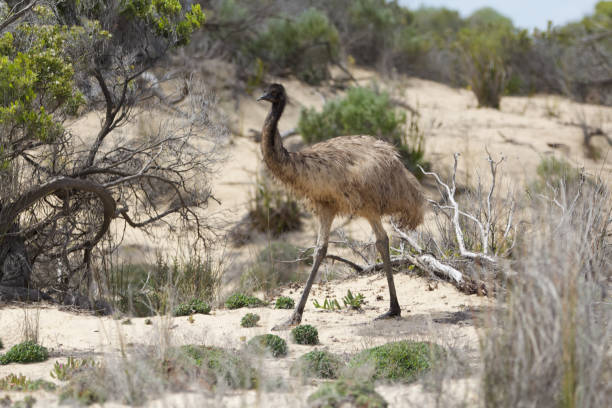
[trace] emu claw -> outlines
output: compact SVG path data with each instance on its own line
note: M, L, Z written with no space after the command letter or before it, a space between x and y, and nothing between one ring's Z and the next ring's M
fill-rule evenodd
M399 309L396 310L392 309L387 312L375 318L374 320L382 320L387 319L396 318L401 316L401 310Z

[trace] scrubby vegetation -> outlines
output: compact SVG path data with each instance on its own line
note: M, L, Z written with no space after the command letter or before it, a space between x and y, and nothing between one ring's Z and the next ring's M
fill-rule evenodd
M181 347L181 351L187 356L192 359L196 366L206 370L202 375L213 384L224 384L233 388L244 388L248 389L256 387L258 383L258 376L256 371L243 356L233 352L226 351L220 348L189 345Z
M296 376L332 379L338 378L340 371L344 364L344 362L339 356L324 350L314 350L299 357L291 367L290 371L292 375Z
M445 353L444 349L434 343L422 342L414 342L405 340L390 343L365 350L356 355L349 363L350 366L355 367L370 365L374 367L373 379L384 379L388 380L409 382L414 380L423 373L431 369L436 362L444 357Z
M349 379L342 379L337 381L324 383L312 394L308 398L309 406L319 408L338 408L348 406L376 408L385 408L389 405L380 394L375 391L373 383L365 382L361 382Z
M349 288L346 296L342 299L345 306L355 310L360 310L362 305L363 304L365 299L363 295L364 294L358 293L357 295L353 295Z
M280 241L272 241L259 252L255 261L241 278L241 286L251 291L261 290L265 292L269 292L281 285L289 283L303 280L304 274L302 269L304 265L305 261L302 260L303 254L300 249L286 242Z
M295 305L295 303L293 299L289 297L281 296L276 300L275 304L275 308L278 309L293 309Z
M287 345L285 340L276 335L270 334L264 335L259 335L252 338L248 343L248 349L252 352L259 355L268 353L275 357L283 357L287 355Z
M52 370L50 373L51 377L56 379L60 381L67 381L80 372L93 367L100 366L100 364L95 362L95 360L91 359L77 359L73 357L68 357L66 363L61 363L58 361L55 362Z
M315 326L310 325L307 324L303 325L299 325L292 329L291 333L294 340L297 344L310 345L314 345L319 344L318 331Z
M256 307L265 305L265 302L253 296L246 295L242 293L235 293L226 300L225 304L228 309L236 309L246 307Z
M241 322L241 326L247 328L256 326L260 319L260 317L258 314L248 313L246 315L242 317Z
M23 375L10 374L5 377L0 379L0 391L36 391L41 389L47 391L53 391L56 389L56 385L54 383L40 379L36 380L32 380Z
M49 354L46 348L32 341L25 341L10 348L5 354L0 356L0 365L4 365L12 363L29 363L45 361L48 357Z
M189 303L182 303L175 307L174 312L174 316L187 316L193 314L209 314L211 310L211 306L207 303L200 299L193 298Z

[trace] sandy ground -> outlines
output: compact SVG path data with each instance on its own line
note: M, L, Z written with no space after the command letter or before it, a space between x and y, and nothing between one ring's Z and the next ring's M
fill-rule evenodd
M315 325L319 329L320 348L341 354L352 354L373 346L404 339L433 341L476 357L478 340L472 317L487 313L491 306L491 301L483 297L462 295L450 284L438 283L436 288L423 278L401 273L396 275L396 283L403 308L403 317L397 320L373 321L376 316L384 312L389 304L385 278L379 275L355 278L315 285L311 297L322 302L325 297L341 299L349 289L354 293L362 293L367 301L361 312L345 310L332 312L314 308L310 301L306 307L303 323ZM51 356L47 362L26 365L12 364L0 367L0 378L12 373L54 381L49 374L55 361L64 361L67 356L103 358L108 353L118 353L124 347L137 349L160 344L164 325L160 318L153 318L153 325L145 325L144 318L132 318L130 325L121 324L122 320L59 310L55 306L34 307L7 306L0 310L0 326L5 347L9 348L20 341L25 315L39 318L39 341L50 350ZM288 318L291 311L267 307L233 310L215 310L209 315L195 315L192 324L186 317L172 318L170 322L170 338L173 345L194 344L209 345L239 349L254 335L269 333L274 325ZM222 396L195 392L173 395L151 402L150 406L166 406L171 403L175 406L214 406L221 397L222 406L270 406L271 401L288 402L300 407L319 381L304 384L288 377L289 367L299 356L311 350L312 346L299 345L291 342L290 331L276 332L289 343L289 356L279 359L267 358L260 362L267 378L279 377L288 385L280 391L258 393L254 391L232 393ZM416 401L425 402L436 396L422 390L422 385L383 385L376 388L393 407L415 406ZM247 311L258 313L262 318L256 328L240 328L240 320ZM39 401L37 406L56 406L55 395L39 392L34 394ZM458 379L452 386L469 394L475 385L467 379ZM287 288L281 294L290 296L297 302L300 290ZM24 393L10 393L15 399Z
M558 96L509 97L503 98L501 110L479 109L471 92L423 80L404 78L380 83L395 96L420 110L420 125L426 135L426 158L441 175L447 175L454 153L461 153L458 183L473 184L478 176L489 179L485 148L496 158L504 156L503 172L507 184L518 188L535 177L536 167L542 158L552 154L561 157L610 182L612 159L594 161L585 157L581 129L568 123L577 122L580 115L585 116L592 125L612 134L612 108L574 103ZM401 339L426 339L457 348L477 359L478 339L472 315L484 313L492 307L491 300L462 294L449 284L441 283L434 289L426 279L398 272L396 284L404 316L399 320L373 322L374 317L385 311L388 300L386 281L380 274L366 277L337 279L315 286L310 299L322 300L327 296L341 298L348 290L365 295L367 302L363 313L343 311L329 312L315 309L309 301L303 322L318 326L322 348L339 353L353 353L374 345ZM144 325L143 319L132 319L132 325L121 325L120 321L63 311L51 306L42 306L27 313L39 313L41 342L53 352L47 363L0 366L0 378L12 372L50 380L49 372L54 362L69 356L93 356L99 359L107 353L117 353L123 343L136 347L154 344L160 341L160 322L156 318L153 326ZM212 204L209 211L229 227L240 220L248 210L254 191L255 178L262 165L259 146L248 137L249 129L260 129L269 105L255 102L255 95L241 97L236 110L233 103L227 103L228 121L235 134L224 147L227 159L214 177L213 191L222 204ZM239 321L246 311L214 310L210 316L196 315L193 324L185 318L173 318L170 331L173 344L207 344L239 349L252 335L268 333L273 325L288 317L290 312L266 307L255 310L262 316L259 326L251 329L240 328ZM287 379L288 387L281 392L247 392L209 395L204 392L170 394L149 404L156 407L193 406L267 407L285 403L300 407L318 383L298 384ZM302 107L321 108L325 100L339 95L325 88L312 88L293 80L283 80L291 100L280 124L281 132L296 126ZM157 251L173 256L178 253L180 246L161 237L157 239L129 230L125 240L126 255L133 259L153 261ZM434 395L421 384L407 385L378 385L377 389L393 407L434 405ZM228 276L237 278L243 269L269 241L262 233L251 243L238 249L229 245L223 249L229 266ZM20 341L25 312L22 307L8 306L0 309L0 337L7 348ZM286 377L290 363L311 348L290 343L288 357L278 360L265 360L262 366L272 374ZM286 234L281 240L303 247L312 246L315 238L315 219L309 217L302 231ZM475 386L474 376L449 383L448 394L469 402ZM73 129L85 138L94 135L100 120L96 113L90 113L73 124ZM366 222L356 219L343 227L350 237L371 241L372 235ZM57 398L52 394L36 393L37 407L54 406ZM353 74L364 85L377 78L373 72L355 69ZM594 139L604 158L608 157L609 147L601 140ZM301 288L284 288L284 293L297 300ZM121 138L137 131L138 123L122 130ZM24 394L12 393L13 399L21 399ZM289 341L289 331L279 333ZM231 290L232 282L227 282L226 292ZM334 229L345 221L336 220Z

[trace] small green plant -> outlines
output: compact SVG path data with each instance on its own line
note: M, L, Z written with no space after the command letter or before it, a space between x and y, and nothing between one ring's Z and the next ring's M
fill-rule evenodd
M375 391L374 386L371 382L361 382L344 378L337 381L324 383L312 394L308 398L309 407L316 408L338 408L346 406L356 407L379 408L387 408L388 404L381 395Z
M374 365L373 379L384 379L408 382L415 380L421 374L429 370L437 360L441 359L445 354L444 349L436 344L427 342L415 342L405 341L392 342L384 345L364 350L358 354L349 362L349 366L354 367L358 367L364 365Z
M341 358L334 354L324 350L314 350L301 356L292 366L290 370L290 373L295 376L312 377L333 379L338 377L340 369L344 364Z
M21 375L10 374L5 377L0 379L0 390L5 391L36 391L42 389L48 391L54 391L56 387L52 382L46 381L41 379L37 380L31 380L26 377L27 376Z
M318 334L318 330L314 326L310 325L299 325L292 330L292 336L297 344L310 345L315 345L319 343Z
M341 307L337 299L332 299L326 298L321 306L321 304L315 298L313 301L313 305L317 308L333 311L334 310L341 310Z
M246 328L255 327L259 321L261 317L257 314L251 313L247 313L246 315L242 317L241 322L241 326Z
M270 353L275 357L282 357L287 355L287 345L285 340L276 335L270 334L254 336L247 344L248 348L253 352L257 354L261 354Z
M192 345L181 346L180 352L191 360L192 364L204 369L203 376L210 384L224 384L232 388L239 388L250 389L256 387L258 382L258 375L256 370L249 364L248 359L244 358L237 353L225 350L221 348Z
M61 363L58 361L55 362L52 370L50 373L51 377L56 379L60 381L67 381L71 379L74 375L88 368L94 367L98 367L101 365L95 362L95 360L91 359L76 359L73 357L68 357L66 363Z
M200 299L195 298L190 301L191 302L179 304L174 310L174 316L187 316L193 314L209 314L211 310L210 305L204 301Z
M226 300L225 304L228 309L236 309L246 307L256 307L265 305L266 303L258 298L241 293L235 293Z
M293 309L295 305L295 303L293 299L289 297L281 296L276 300L275 307L277 309Z
M31 341L26 341L12 347L8 352L0 357L0 365L3 365L13 363L28 363L45 361L48 357L48 350L43 346L37 344Z
M359 293L355 296L351 293L350 289L347 291L347 295L343 298L343 302L345 306L345 307L349 307L356 310L360 310L365 298L364 298L363 294Z

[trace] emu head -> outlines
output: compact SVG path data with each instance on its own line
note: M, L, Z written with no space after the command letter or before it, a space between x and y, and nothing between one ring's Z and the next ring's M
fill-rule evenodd
M285 91L284 87L280 84L274 83L269 86L265 91L263 95L256 100L264 100L268 101L272 103L277 103L281 102L285 100Z

